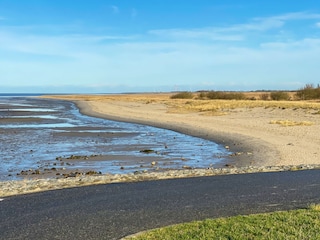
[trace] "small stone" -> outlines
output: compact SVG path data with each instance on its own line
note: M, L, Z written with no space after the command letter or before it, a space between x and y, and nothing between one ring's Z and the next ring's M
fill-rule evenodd
M72 172L68 174L68 177L76 177L80 174L78 172L74 173Z
M151 149L143 149L145 150L140 150L141 153L149 154L150 153L154 153L155 151Z
M92 175L103 174L101 172L97 172L92 170L93 171L89 171L84 174L88 175Z
M188 166L187 167L186 165L182 167L185 169L192 169L192 167Z
M234 165L230 164L225 164L226 167L230 168L234 168Z

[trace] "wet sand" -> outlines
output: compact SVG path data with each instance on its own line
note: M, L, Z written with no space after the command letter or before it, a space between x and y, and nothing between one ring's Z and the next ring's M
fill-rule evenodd
M32 99L24 98L20 99L9 99L0 101L0 139L4 144L0 144L0 177L1 181L25 179L67 178L93 175L155 171L159 172L172 169L183 169L217 167L221 167L235 158L231 152L221 147L217 148L215 143L161 129L154 128L141 125L115 122L86 116L79 113L79 109L72 103L68 101L50 100L40 98Z
M236 167L243 167L252 165L261 166L274 165L272 164L279 156L278 151L272 147L269 143L257 138L251 138L245 135L237 133L225 132L218 131L214 129L218 127L213 123L207 122L204 125L201 120L207 118L194 114L173 114L167 113L165 106L149 104L127 102L125 101L111 101L107 102L91 101L82 101L77 100L76 103L82 113L87 115L119 121L129 122L142 124L173 130L185 134L210 140L223 145L232 152L236 153L233 158L228 158L228 163Z

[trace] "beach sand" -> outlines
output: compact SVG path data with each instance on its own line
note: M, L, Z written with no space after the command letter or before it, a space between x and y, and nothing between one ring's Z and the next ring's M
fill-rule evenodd
M59 179L44 179L2 182L0 196L5 196L60 188L126 181L135 181L200 176L254 172L312 169L320 167L320 103L314 102L276 102L268 101L264 102L256 101L213 101L170 99L171 94L125 94L120 95L85 95L63 96L46 96L47 98L62 99L75 102L83 114L120 121L139 123L168 129L187 134L208 139L224 145L229 150L234 153L234 157L225 168L213 169L172 170L159 173L151 172L135 174L94 176L77 178ZM207 108L203 106L211 106L212 104L216 106Z
M224 109L224 115L207 115L202 112L176 113L169 112L169 107L167 103L161 103L161 99L172 101L165 95L153 101L151 97L150 102L143 101L141 95L120 95L111 97L99 98L83 96L71 97L69 99L75 100L82 113L89 115L111 119L145 124L169 129L195 136L206 138L228 146L232 152L236 152L242 150L242 152L251 152L254 158L250 165L259 166L270 166L311 164L320 164L320 115L318 109L290 107L259 107ZM294 126L284 126L280 124L271 124L277 121L284 121L297 123L301 123ZM303 123L310 123L311 125L304 125ZM148 99L147 93L144 99Z

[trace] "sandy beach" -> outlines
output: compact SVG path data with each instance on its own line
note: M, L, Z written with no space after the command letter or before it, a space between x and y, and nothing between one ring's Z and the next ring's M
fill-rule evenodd
M203 112L174 112L170 111L169 101L175 101L169 99L169 95L161 95L153 99L151 95L122 95L110 97L91 97L86 96L68 97L65 98L76 102L82 113L89 115L111 119L145 124L174 130L179 132L209 139L221 144L225 144L232 152L250 152L254 156L250 165L259 166L274 166L308 164L320 164L320 115L319 113L320 103L315 104L313 108L296 107L293 102L292 107L250 107L246 107L227 109L224 108L221 115L210 115ZM293 126L286 126L280 122L283 121L298 123ZM276 124L278 120L280 124Z
M75 102L83 114L113 120L144 124L167 129L211 140L222 145L234 155L223 169L210 169L172 170L160 173L149 173L118 175L109 175L62 179L45 179L1 182L1 191L0 196L5 196L61 188L105 183L159 179L226 174L233 174L253 172L311 169L320 167L320 102L302 102L288 101L284 102L264 101L234 101L230 100L224 101L215 100L208 101L193 99L170 99L171 94L124 94L120 95L84 95L62 96L46 96L46 98L61 99Z

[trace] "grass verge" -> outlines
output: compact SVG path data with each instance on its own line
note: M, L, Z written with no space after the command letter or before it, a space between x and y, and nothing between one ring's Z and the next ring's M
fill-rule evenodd
M312 204L308 209L304 209L263 214L257 214L245 216L240 216L193 222L184 224L180 224L158 229L152 230L133 237L126 238L126 239L151 240L169 240L173 239L177 240L196 239L202 240L209 239L320 239L320 204Z

